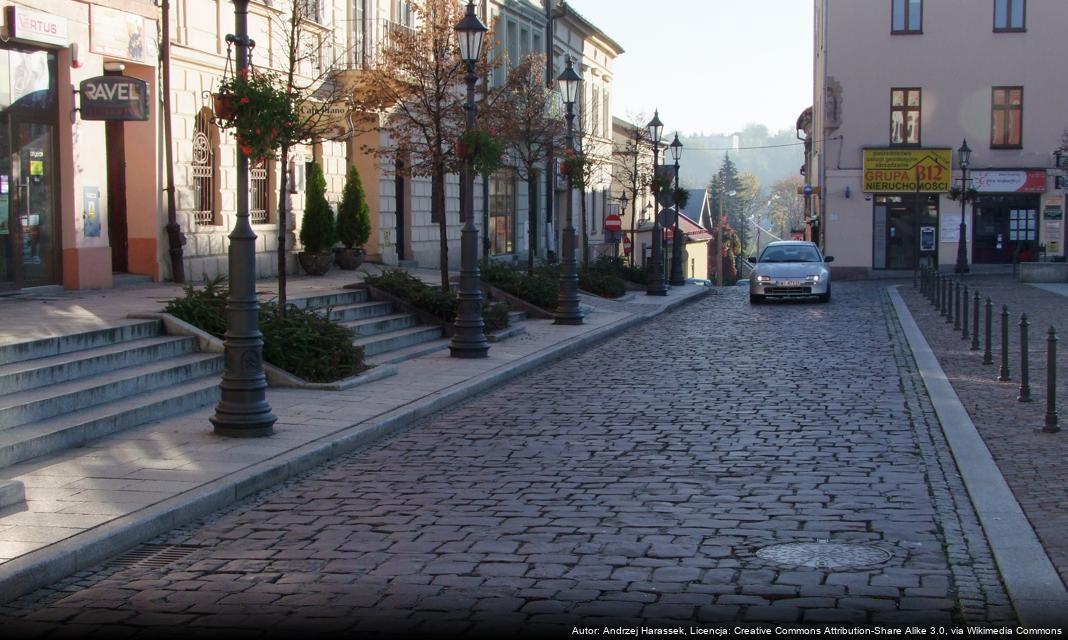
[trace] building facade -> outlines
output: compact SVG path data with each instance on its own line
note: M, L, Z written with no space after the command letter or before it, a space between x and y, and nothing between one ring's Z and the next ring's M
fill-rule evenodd
M812 227L827 253L836 256L835 269L863 274L933 265L954 265L963 217L969 264L997 264L1048 256L1065 256L1064 196L1053 152L1061 147L1068 122L1060 105L1068 91L1068 80L1055 65L1035 61L1035 51L1051 61L1063 58L1068 46L1058 26L1068 23L1068 4L1054 0L893 0L859 3L848 0L815 0L815 87L811 131L812 152L807 178L812 188ZM965 207L951 190L962 185L958 153L965 140L972 151L965 188L977 191Z

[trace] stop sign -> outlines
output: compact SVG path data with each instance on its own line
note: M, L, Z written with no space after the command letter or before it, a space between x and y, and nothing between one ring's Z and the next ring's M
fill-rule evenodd
M609 214L604 221L604 231L615 232L622 231L622 224L621 217L616 214Z

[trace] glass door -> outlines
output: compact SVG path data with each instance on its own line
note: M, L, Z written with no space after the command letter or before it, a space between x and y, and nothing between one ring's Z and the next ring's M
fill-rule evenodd
M16 260L17 250L20 246L18 219L12 204L13 176L11 151L9 133L9 118L5 112L0 117L0 291L20 288L20 280L16 271L22 260Z
M11 144L13 148L8 160L12 165L12 209L19 231L18 243L13 258L18 264L16 270L22 281L22 286L50 284L56 281L56 261L59 241L55 219L55 195L54 184L56 164L52 125L32 122L23 122L15 118L11 128Z

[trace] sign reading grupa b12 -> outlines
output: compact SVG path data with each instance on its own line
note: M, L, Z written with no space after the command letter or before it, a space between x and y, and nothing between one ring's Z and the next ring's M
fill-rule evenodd
M952 167L951 149L907 149L880 148L876 149L864 149L863 162L863 191L871 193L941 193L950 191Z
M81 81L79 89L81 98L80 111L83 120L109 121L144 121L149 119L149 104L147 83L141 79L125 76L98 76Z

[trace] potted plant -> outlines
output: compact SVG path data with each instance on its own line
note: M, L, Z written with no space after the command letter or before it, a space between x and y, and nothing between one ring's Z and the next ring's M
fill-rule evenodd
M584 154L576 152L572 149L565 149L564 156L561 167L561 172L567 176L572 187L580 189L584 186L585 176L585 166L587 162L587 158Z
M307 189L304 214L299 236L305 250L297 254L298 260L306 273L310 275L323 275L329 271L334 260L332 249L337 240L337 235L334 217L325 196L326 184L322 168L315 162L309 164L307 179Z
M502 166L501 159L504 153L504 148L500 141L493 136L492 132L482 129L470 129L463 134L457 146L457 153L460 158L471 158L475 172L480 175L487 175L493 173Z
M268 72L243 69L232 77L224 78L213 98L215 113L220 128L234 130L235 137L243 153L254 161L273 157L282 140L287 138L297 126L297 118L291 97L284 89L280 79Z
M348 171L337 218L337 235L344 247L335 250L335 262L342 270L356 270L362 263L366 254L363 247L370 235L371 228L369 211L360 177L356 167L350 166Z

